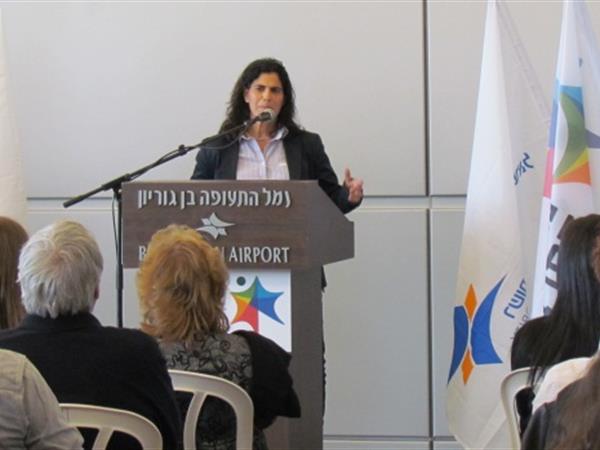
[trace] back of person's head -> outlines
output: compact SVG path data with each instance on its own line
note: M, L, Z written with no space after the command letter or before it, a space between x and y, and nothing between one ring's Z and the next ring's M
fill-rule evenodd
M220 251L207 243L198 232L186 226L172 225L153 234L137 275L137 287L143 318L142 329L151 335L167 341L187 341L209 334L223 332L228 329L228 321L223 311L223 305L228 277L228 273Z
M555 303L548 317L543 338L544 345L539 347L539 352L533 359L536 371L574 357L591 356L597 350L600 333L600 214L590 214L570 221L563 229L558 256L557 279L557 295Z
M21 301L21 296L19 284L17 282L17 269L19 253L23 245L27 240L27 233L21 225L8 217L0 217L0 329L12 328L19 324L24 314L24 310Z
M61 315L70 315L87 312L91 312L97 298L100 279L103 267L103 259L96 241L89 231L79 223L71 221L60 221L44 228L32 235L21 251L19 262L18 277L21 287L24 307L27 313L45 317L55 318Z
M596 356L584 377L571 385L565 390L563 395L559 394L558 401L553 405L557 410L557 422L554 429L549 430L549 443L546 447L553 450L578 449L600 449L600 443L600 393L600 358Z
M557 298L551 315L564 317L566 315L574 322L578 323L595 321L595 328L600 330L600 320L596 321L600 316L600 214L591 214L570 221L566 226L561 236L561 241L558 256L557 279Z

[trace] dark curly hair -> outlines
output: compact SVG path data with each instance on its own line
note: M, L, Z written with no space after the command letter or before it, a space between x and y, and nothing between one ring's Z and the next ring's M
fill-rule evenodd
M244 69L233 88L227 110L225 119L221 125L220 132L230 129L239 125L250 118L250 111L248 106L244 99L245 90L249 88L254 80L264 73L277 73L282 84L284 96L284 103L280 112L277 118L277 124L287 127L289 131L298 131L300 128L294 119L296 110L295 105L295 94L290 79L286 70L282 63L278 60L271 58L262 58L252 62Z

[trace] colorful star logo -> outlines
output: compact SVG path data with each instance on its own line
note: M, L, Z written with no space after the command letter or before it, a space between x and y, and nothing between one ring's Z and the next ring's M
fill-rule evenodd
M547 156L544 191L544 195L550 199L552 184L578 183L586 185L591 185L589 157L590 148L600 148L600 137L589 130L585 126L585 118L582 87L557 84L551 119L549 146ZM567 133L564 153L558 165L554 168L554 156L556 149L556 132L558 122L563 120L566 122Z
M560 97L560 105L567 123L568 134L565 151L564 155L554 174L556 183L577 182L590 185L589 151L586 133L582 97L582 89L579 87L561 86Z
M448 383L460 366L462 373L463 383L467 384L474 367L478 365L503 363L495 350L491 339L490 326L491 315L496 297L505 278L504 276L486 296L479 305L474 287L470 284L463 304L454 308L454 347Z
M257 276L246 290L239 292L231 292L232 295L237 305L237 311L232 323L241 322L245 322L249 324L255 332L259 332L259 312L269 317L280 324L285 324L277 314L274 308L276 301L284 292L271 292L265 289ZM241 276L237 281L239 285L245 284L245 279Z

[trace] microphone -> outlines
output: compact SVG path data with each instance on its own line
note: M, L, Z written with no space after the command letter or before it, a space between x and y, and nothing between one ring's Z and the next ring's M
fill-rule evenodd
M275 116L274 111L271 109L266 109L258 115L253 118L250 122L253 123L260 122L264 122L273 120Z
M212 136L205 138L203 141L192 148L196 148L202 146L211 141L231 134L236 132L236 137L225 145L217 147L206 147L218 150L229 147L255 123L260 122L264 122L274 120L276 116L272 109L268 108L251 119L247 120L242 124Z

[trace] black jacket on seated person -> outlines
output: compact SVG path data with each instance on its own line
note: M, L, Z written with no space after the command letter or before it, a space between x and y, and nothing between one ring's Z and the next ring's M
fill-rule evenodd
M301 417L301 407L297 395L292 386L293 381L288 371L291 355L283 350L274 342L256 333L241 330L233 333L243 337L248 343L252 357L253 376L250 387L249 394L253 401L255 409L254 423L258 428L263 429L271 425L278 416Z
M15 329L0 331L0 348L9 349L26 355L38 369L61 403L82 403L124 409L138 413L155 423L163 437L164 449L175 449L181 432L180 416L176 403L171 381L163 358L155 340L141 331L129 329L102 326L93 315L84 313L71 316L59 316L56 320L28 314L21 325ZM120 435L118 439L111 439L109 448L115 449L128 448L132 438ZM89 435L84 432L85 448L90 448Z
M551 448L552 442L556 443L562 435L564 431L559 424L559 412L569 400L580 381L579 379L564 388L557 396L556 400L552 402L542 404L533 415L523 436L521 449L526 450L542 450ZM585 415L585 410L581 412ZM579 450L587 450L585 449L576 449Z
M511 370L515 370L532 366L536 350L544 343L544 333L547 328L547 321L546 317L538 317L525 323L515 334L511 348ZM516 406L519 416L519 420L520 434L522 435L526 429L532 413L532 403L535 396L532 388L526 388L519 392L516 397Z

